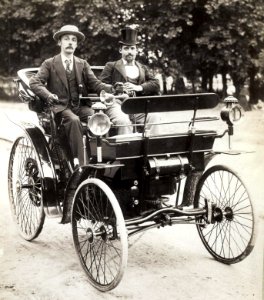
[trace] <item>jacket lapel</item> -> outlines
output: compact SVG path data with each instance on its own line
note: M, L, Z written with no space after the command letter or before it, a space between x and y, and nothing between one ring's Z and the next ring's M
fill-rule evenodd
M55 55L54 63L54 67L58 75L58 76L61 80L67 89L68 91L68 85L67 81L66 74L64 67L62 63L61 55L60 54L56 56Z
M115 69L123 76L126 81L127 81L127 77L125 69L125 66L121 58L120 60L118 60L115 64Z
M139 70L139 74L138 83L140 84L144 82L145 80L145 73L140 63L136 62L135 63Z
M77 57L74 56L74 61L75 71L76 79L78 87L79 87L79 86L82 82L82 74L84 66L83 62Z
M127 77L126 73L125 66L122 59L121 59L117 61L115 65L116 70L124 77L127 82ZM135 63L139 70L139 78L138 80L139 84L143 83L145 79L145 74L144 70L141 65L141 64L136 61Z

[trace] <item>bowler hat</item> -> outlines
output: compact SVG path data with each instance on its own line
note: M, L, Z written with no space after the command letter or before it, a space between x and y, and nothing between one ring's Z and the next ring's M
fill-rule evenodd
M135 45L140 43L137 41L137 34L138 34L137 30L129 26L126 26L125 28L121 30L121 41L118 42L121 44L128 45L130 46Z
M53 35L53 39L56 41L58 41L62 35L71 34L77 36L77 38L81 41L82 41L86 38L85 37L83 33L79 31L78 27L74 25L66 25L62 27L61 27L59 31L58 31Z

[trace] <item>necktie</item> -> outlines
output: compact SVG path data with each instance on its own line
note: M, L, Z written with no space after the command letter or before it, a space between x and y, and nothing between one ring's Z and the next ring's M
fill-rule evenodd
M71 74L70 66L71 62L71 60L65 60L66 68L66 74L67 78L69 78Z

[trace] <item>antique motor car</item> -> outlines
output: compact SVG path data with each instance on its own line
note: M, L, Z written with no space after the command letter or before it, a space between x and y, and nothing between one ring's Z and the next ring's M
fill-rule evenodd
M191 119L182 123L186 128L180 132L165 133L157 136L151 135L145 123L130 135L115 135L115 129L104 111L118 96L102 93L100 97L93 95L86 97L80 96L81 100L92 100L95 113L83 126L84 151L86 155L86 164L74 170L62 128L56 127L53 113L43 100L35 96L29 87L28 80L37 69L31 68L18 71L17 85L20 99L38 114L39 126L28 122L18 123L25 133L16 139L11 150L8 172L8 182L11 211L19 231L23 238L30 241L38 237L43 227L45 217L59 217L62 224L71 223L74 246L81 265L90 283L100 291L107 291L116 287L121 280L127 264L128 252L128 240L131 236L152 228L158 228L176 224L194 224L205 247L216 260L226 264L238 263L253 250L255 229L252 203L247 188L237 173L224 165L207 165L217 153L213 149L214 141L226 134L231 138L234 123L241 118L241 111L236 99L228 96L221 112L221 119L226 122L228 128L219 134L211 125L219 117L197 117L197 110L213 109L220 101L215 93L205 93L140 97L123 97L122 110L128 114L182 111L193 111ZM195 125L202 122L211 123L207 129L197 129ZM169 126L168 122L161 122L155 126Z

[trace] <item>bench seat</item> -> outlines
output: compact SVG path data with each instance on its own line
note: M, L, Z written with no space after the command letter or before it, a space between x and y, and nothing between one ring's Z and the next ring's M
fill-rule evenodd
M149 137L147 145L147 149L148 157L159 156L188 153L192 147L193 152L206 152L212 150L214 140L217 134L216 131L199 130L193 135L189 133L183 133L166 135L152 136ZM102 152L103 160L120 160L143 157L146 144L143 140L147 139L141 136L143 135L135 133L130 135L119 135L107 138L102 140ZM94 158L96 155L96 139L92 138L90 142L91 154Z

